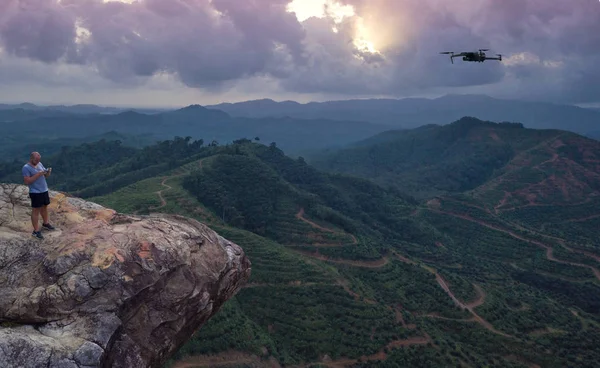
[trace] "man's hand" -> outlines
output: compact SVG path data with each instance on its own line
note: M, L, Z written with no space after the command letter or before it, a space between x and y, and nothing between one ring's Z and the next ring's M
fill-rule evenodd
M46 177L50 176L52 169L51 167L49 168L44 172L44 176Z
M39 171L41 172L38 172L32 176L28 177L24 177L24 183L27 185L29 185L34 182L41 176L47 174L43 171Z

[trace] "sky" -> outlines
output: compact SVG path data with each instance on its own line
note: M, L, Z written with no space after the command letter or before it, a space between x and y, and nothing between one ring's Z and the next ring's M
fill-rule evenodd
M90 103L99 105L169 107L239 101L267 98L302 102L362 98L436 97L448 93L481 93L496 97L600 106L600 0L0 0L0 102L11 103L69 104ZM488 47L488 56L503 55L503 60L468 63L456 58L454 65L442 51L475 51Z

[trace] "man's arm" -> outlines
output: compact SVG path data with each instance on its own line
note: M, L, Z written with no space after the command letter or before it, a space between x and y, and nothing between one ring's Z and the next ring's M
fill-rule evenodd
M44 175L44 172L38 172L32 176L24 176L24 183L27 185L29 185L36 181L41 175Z
M44 174L45 177L49 177L51 174L52 168L48 168L46 172Z

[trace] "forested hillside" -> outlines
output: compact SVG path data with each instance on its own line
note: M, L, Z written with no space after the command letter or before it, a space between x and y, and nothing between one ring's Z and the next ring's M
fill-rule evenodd
M381 187L371 180L320 171L300 158L290 158L274 144L265 145L242 138L226 146L179 138L134 151L115 142L101 142L69 148L42 160L46 166L54 166L52 189L68 188L70 192L121 211L143 215L155 212L175 213L195 217L242 247L253 263L250 282L172 358L171 367L217 364L221 366L285 366L306 365L374 367L416 366L489 367L595 367L600 358L600 250L596 241L600 236L594 222L600 217L593 194L584 187L595 188L594 147L581 146L567 136L560 136L564 145L556 161L544 147L553 147L556 136L543 131L528 136L520 126L506 126L507 133L497 132L499 138L510 141L510 147L531 147L516 154L504 154L494 137L487 139L477 130L467 129L472 140L481 137L482 146L465 147L464 128L456 124L449 131L454 140L438 135L444 150L433 144L423 152L435 152L437 160L453 160L449 152L480 152L476 162L485 170L488 143L493 157L505 157L496 170L479 172L464 192L421 201L403 193L400 186ZM548 170L583 189L569 199L559 197L560 188L543 200L522 203L536 187L527 175L514 175L524 168ZM79 159L86 175L79 175L66 163ZM551 207L551 216L538 220L533 212ZM93 167L96 155L108 154ZM513 194L502 203L504 190ZM572 165L561 168L552 162Z
M430 125L411 130L385 132L342 149L332 150L311 157L310 163L319 169L369 178L385 186L393 186L421 198L426 198L445 193L460 193L474 189L499 176L511 177L510 182L524 183L533 180L540 181L551 173L540 168L539 164L554 157L561 158L561 162L572 162L571 167L581 175L594 169L587 164L576 170L588 152L600 152L600 142L567 131L526 129L521 124L485 122L474 118L466 117L447 125Z

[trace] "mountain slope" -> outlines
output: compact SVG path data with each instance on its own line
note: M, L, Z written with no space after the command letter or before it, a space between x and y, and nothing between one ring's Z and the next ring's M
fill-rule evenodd
M504 227L527 231L558 246L557 251L576 263L594 264L594 260L600 260L597 254L598 227L600 218L600 142L573 133L556 130L536 130L526 129L516 124L498 124L470 118L465 118L445 126L428 126L413 130L387 132L359 143L350 148L325 155L311 162L316 166L326 170L348 173L369 178L384 185L396 187L430 199L427 203L430 210L443 203L449 210L444 212L460 216L464 221L487 219L488 223L500 224ZM437 227L438 220L430 219L430 223ZM567 240L573 242L571 246L565 245ZM552 258L552 251L547 255Z
M464 118L451 124L440 126L431 125L412 130L385 132L344 149L328 152L311 158L310 162L318 168L335 172L340 172L370 178L381 184L395 186L419 196L427 196L444 193L454 193L472 190L495 178L504 175L508 178L516 175L523 184L528 181L542 182L551 169L555 168L553 158L564 157L575 172L569 173L562 171L565 175L583 176L592 175L589 185L596 187L595 175L599 172L594 161L600 147L600 142L567 132L556 130L539 130L527 129L518 124L484 122L473 118ZM550 163L545 170L539 167L543 162Z
M249 284L182 348L172 361L172 367L218 364L222 366L247 366L306 365L375 367L416 366L594 367L600 358L600 252L592 240L599 238L597 227L587 232L589 243L573 239L495 212L485 198L465 193L418 202L394 189L384 189L366 180L319 171L301 159L291 159L276 147L240 140L229 146L192 146L194 142L164 143L146 151L179 159L155 175L137 176L139 180L90 200L142 216L151 212L170 212L198 218L219 233L241 245L254 266ZM536 148L547 136L529 137L519 126L511 126L512 135L497 134L519 145ZM120 163L102 168L102 172L126 172L127 165ZM188 145L196 149L190 156L178 155ZM532 160L543 160L542 154L532 150ZM90 192L84 188L73 188L80 192Z
M315 102L304 104L266 100L250 101L232 104L222 104L207 106L227 112L234 116L252 117L254 118L272 116L276 117L287 116L297 118L318 118L354 121L366 121L377 124L383 124L399 128L409 129L428 124L446 124L466 116L471 116L484 120L518 122L529 128L546 129L562 129L583 134L600 129L600 112L589 109L568 105L560 105L548 103L498 99L482 95L447 95L435 99L415 98L397 99L374 99Z
M593 366L600 355L596 345L600 340L600 299L598 249L579 250L580 244L567 239L557 240L543 231L530 230L485 208L486 204L471 196L441 197L422 205L393 190L383 190L365 180L323 173L301 161L288 158L276 148L241 142L170 173L134 190L137 194L155 198L146 210L166 199L165 206L157 209L201 217L219 232L241 244L253 263L253 276L249 284L214 322L199 332L175 357L174 367L215 362L258 365L315 363L348 364L382 367L395 364L413 366L482 365L524 367L535 363L545 367L560 367L576 360L580 366ZM126 203L128 194L115 193L95 200Z

